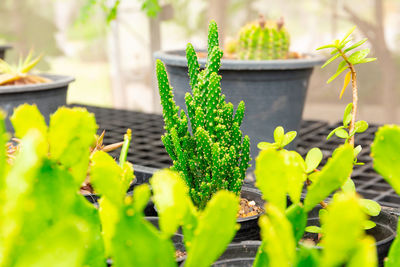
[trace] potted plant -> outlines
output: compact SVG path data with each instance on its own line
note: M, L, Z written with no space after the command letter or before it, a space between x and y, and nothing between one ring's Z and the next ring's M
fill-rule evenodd
M25 59L21 59L19 64L17 66L13 66L0 59L0 107L8 114L12 114L14 108L25 103L36 104L48 122L50 113L55 112L57 108L66 104L66 97L69 83L74 82L74 78L67 76L48 74L34 75L29 73L40 60L41 56L32 59L32 50ZM12 131L11 125L7 117L6 122L7 131Z
M283 25L283 21L273 22L266 21L262 18L257 22L244 26L239 33L237 48L233 50L237 55L232 58L232 48L228 50L228 58L222 58L220 72L222 76L221 85L226 94L226 99L236 105L242 100L247 104L247 119L243 123L242 128L249 136L252 141L251 150L252 159L258 154L256 144L264 140L272 141L271 133L277 126L282 125L287 129L297 131L300 125L308 84L314 66L322 64L323 58L312 55L302 55L297 58L291 58L288 51L290 42L288 33ZM177 105L183 107L185 102L185 93L190 91L189 80L187 76L188 68L184 51L180 50L162 51L155 53L155 58L160 59L166 64L172 86L175 90L175 98ZM218 44L218 34L216 22L212 21L209 27L209 39L213 38ZM206 58L199 58L200 68L206 67ZM210 47L207 55L211 54Z
M294 266L298 267L305 266L323 267L344 266L353 266L376 267L378 262L374 239L364 232L364 223L367 217L361 205L360 200L354 192L342 192L336 195L329 208L329 211L323 216L322 231L324 238L322 245L324 249L316 248L310 240L303 240L299 246L298 241L298 237L292 221L280 208L271 203L266 204L266 213L260 219L262 242L245 242L241 244L230 245L225 252L213 266L252 266L257 267L266 266L273 267Z
M226 189L242 197L238 220L241 224L241 228L235 237L235 241L254 239L259 237L257 220L262 211L263 202L258 192L249 188L242 187L250 159L249 151L250 147L250 141L248 136L243 136L240 127L244 118L245 106L243 101L240 102L235 113L232 103L226 103L225 95L221 94L220 76L217 74L220 66L220 62L223 52L219 47L217 32L210 27L207 64L205 70L200 70L195 50L190 43L187 48L187 57L189 68L190 82L193 90L192 94L186 93L185 100L189 116L175 104L172 91L164 64L158 59L156 68L166 133L162 137L162 141L173 162L173 169L179 172L190 189L189 193L196 206L200 209L204 208L215 192L222 189Z
M343 194L355 196L356 192L354 184L350 177L354 165L363 164L357 161L357 156L361 150L361 146L354 147L354 138L355 134L365 131L369 125L364 121L356 121L356 114L358 105L357 96L357 85L355 65L376 60L368 57L369 49L357 51L352 50L362 45L366 40L352 44L349 37L354 30L353 27L342 40L337 40L333 43L320 48L333 48L333 57L326 62L323 67L341 57L342 61L339 65L337 72L327 81L330 82L345 70L350 71L346 74L341 96L351 80L353 92L353 102L346 107L343 118L343 125L335 129L328 135L328 139L334 134L344 139L344 144L336 149L327 163L322 169L317 169L323 157L322 152L317 148L312 148L307 154L305 161L296 151L289 151L283 148L295 138L296 132L285 133L283 127L277 127L274 132L274 142L261 142L258 147L262 150L256 160L256 185L262 192L265 200L282 214L285 220L290 222L296 245L302 240L312 238L314 242L313 246L318 249L323 248L323 255L328 247L329 249L327 233L324 229L324 222L334 211L335 199L341 198ZM371 247L375 250L375 244L378 254L378 261L381 265L396 234L397 217L386 211L381 211L380 205L374 201L355 197L359 206L364 214L364 221L358 223L357 227L366 229L368 234L373 236ZM345 248L347 253L337 253L337 267L351 259L348 248L345 244L351 235L344 229L336 228L337 244L343 243L335 247L339 252ZM343 214L334 215L343 221L352 217L345 214L349 211L343 205ZM394 163L396 158L390 152L387 159ZM324 201L333 193L333 203L328 203ZM267 245L261 245L258 254L267 249ZM305 183L307 193L301 194ZM348 228L355 223L346 223ZM257 266L259 258L254 265ZM360 230L352 229L351 232ZM269 256L272 257L272 249Z
M41 114L36 105L23 104L15 108L14 112L10 119L15 131L13 140L7 143L7 159L11 165L18 152L21 148L21 144L19 142L29 130L41 130L46 133L50 131L48 126L46 124L44 116ZM105 134L104 130L101 135L95 135L94 139L94 143L90 145L90 156L98 151L109 152L121 147L121 155L119 159L120 162L126 161L127 153L131 140L131 131L129 128L124 136L124 141L112 144L106 145L103 144L103 139ZM86 177L80 188L80 193L88 199L92 203L96 202L99 197L94 190L91 184L89 172L89 162L87 162L86 171ZM66 110L71 117L79 117L84 109L78 108L73 109L59 108L59 110ZM49 125L59 124L61 120L65 120L66 119L59 116L60 112L56 112L51 116ZM133 177L129 184L131 186L136 183L136 179ZM50 159L56 159L54 153L49 153ZM68 127L81 127L78 125L71 125ZM85 164L85 159L81 159L82 164ZM97 131L97 125L92 126ZM23 122L24 119L33 121ZM59 165L65 165L61 161ZM68 168L68 164L64 166ZM85 169L83 165L81 169Z
M5 54L7 50L13 48L9 45L0 45L0 59L4 59L5 58Z
M156 173L150 182L153 190L153 198L159 211L160 216L158 229L144 218L143 209L151 196L150 186L146 184L136 187L131 197L125 193L133 177L133 165L126 161L127 147L123 147L118 163L104 151L100 150L90 153L91 148L95 142L96 125L94 115L81 108L60 108L52 117L48 128L36 107L24 105L17 109L11 120L20 139L20 145L11 162L7 162L6 147L9 136L5 131L4 113L0 113L0 143L2 147L0 161L0 212L2 219L0 223L0 266L51 266L55 264L65 266L105 266L110 263L114 266L177 266L173 242L181 244L183 249L187 251L186 266L208 266L220 256L233 237L237 229L236 217L239 199L234 193L226 191L217 192L201 212L195 208L188 194L189 190L177 173L167 170ZM93 186L101 195L99 209L88 203L79 192L80 184L86 179L87 162L91 162L90 171ZM176 233L178 226L183 226L185 248L182 243L182 236ZM126 137L125 144L129 143Z

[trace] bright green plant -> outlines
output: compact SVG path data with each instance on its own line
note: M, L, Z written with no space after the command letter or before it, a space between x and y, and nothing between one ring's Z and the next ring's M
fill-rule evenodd
M239 59L250 60L260 60L283 59L288 57L290 42L290 38L289 34L285 28L283 20L275 21L266 21L262 15L259 21L247 24L240 29L236 51L237 56Z
M148 185L144 184L136 187L132 196L126 196L125 192L128 185L125 173L132 173L131 165L124 163L124 167L118 166L108 154L98 150L93 156L91 170L94 187L102 196L100 200L100 214L103 227L103 235L108 254L113 262L113 266L176 266L174 255L174 249L170 238L177 230L180 225L183 229L185 245L187 252L187 258L184 266L210 266L222 253L232 239L237 229L236 220L236 215L238 211L238 198L233 193L226 191L217 192L209 202L203 211L197 211L188 194L188 188L180 176L175 172L168 170L157 171L150 181L153 191L153 200L157 207L159 215L159 231L152 224L145 220L143 210L150 199L150 189Z
M101 9L105 15L107 24L114 20L117 16L119 7L121 3L121 0L114 0L110 1L104 0L86 0L86 1L81 11L80 17L81 21L85 21L90 16L94 13L94 9L97 7ZM161 10L158 0L140 0L141 4L141 10L146 13L147 16L151 18L155 18Z
M356 121L358 102L357 74L355 69L355 65L371 62L376 60L376 58L367 58L367 57L371 49L367 48L357 51L353 51L367 41L367 38L355 43L351 43L352 39L350 37L356 27L353 27L341 40L337 39L333 43L319 47L317 50L326 49L332 49L331 53L332 57L325 62L321 68L323 68L340 57L341 61L338 66L336 73L328 79L327 83L331 82L339 76L342 72L347 71L347 72L344 78L344 84L340 94L340 99L351 80L352 86L352 90L353 102L347 105L343 118L343 125L333 130L331 134L327 137L328 139L334 134L348 142L354 146L354 135L365 131L368 127L368 123L364 121Z
M373 161L374 168L393 188L398 195L400 195L400 126L396 125L386 125L379 128L375 136L374 142L371 147L371 154ZM397 236L392 244L387 258L384 265L386 267L392 267L399 266L400 262L400 238Z
M370 50L367 48L357 51L353 51L368 40L364 39L355 43L352 43L351 35L356 27L352 27L341 40L337 39L330 44L319 47L317 50L326 49L332 49L331 53L332 57L325 62L321 68L323 68L338 58L341 59L335 74L328 79L327 83L329 83L339 76L342 72L347 71L347 72L344 78L344 83L340 95L341 98L350 81L352 85L352 103L350 103L346 106L343 117L343 125L336 128L327 136L327 139L331 138L334 134L340 138L344 139L346 144L347 142L354 147L355 145L355 141L354 137L356 133L362 133L368 129L368 123L362 120L358 121L356 119L358 104L358 98L357 75L355 65L371 62L376 60L376 58L367 58ZM371 200L363 200L365 210L369 215L374 216L378 215L380 211L380 207L379 204ZM353 181L349 178L342 187L342 190L351 191L355 191L355 187ZM354 148L354 159L353 163L356 165L363 165L357 161L357 157L363 148L359 145ZM367 226L368 228L374 225L371 221Z
M15 160L10 165L6 160L5 144L9 138L5 131L4 117L3 113L0 122L0 157L0 232L0 266L51 266L56 263L60 266L105 266L104 248L101 239L101 230L98 212L79 192L80 185L85 180L89 157L90 147L94 142L97 126L93 115L82 109L76 108L72 109L62 108L52 115L49 127L36 106L23 105L16 109L11 119L17 137L21 139L20 148L15 156Z
M352 266L358 266L373 267L377 266L377 256L375 242L373 238L365 234L364 229L364 223L367 219L359 200L355 193L348 192L336 194L328 210L321 219L323 238L320 244L322 247L322 251L306 243L298 245L296 236L290 216L272 203L268 203L265 209L267 213L260 217L259 224L261 228L262 243L260 247L253 265L255 267L267 266L272 267L300 267L311 266L315 267Z
M196 54L192 45L188 44L186 52L188 64L190 83L192 90L192 94L186 93L185 99L192 132L188 132L188 119L184 111L177 107L173 99L172 88L169 83L165 66L161 61L157 60L157 75L166 133L162 136L162 140L168 153L173 161L173 169L179 172L186 182L190 189L190 195L196 206L203 208L214 193L221 189L226 189L239 195L250 159L249 153L250 145L248 136L242 137L240 126L243 120L245 107L243 101L239 103L235 115L232 103L225 103L225 97L221 92L220 81L221 77L217 74L220 66L220 62L223 52L218 46L218 32L216 23L212 21L209 26L208 43L208 55L206 68L200 71L199 65Z

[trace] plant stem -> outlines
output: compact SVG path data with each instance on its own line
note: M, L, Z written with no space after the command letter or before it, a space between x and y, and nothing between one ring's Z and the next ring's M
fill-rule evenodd
M357 110L358 106L358 96L357 79L357 75L354 66L351 62L349 62L347 57L343 51L341 49L337 48L343 59L347 64L349 68L351 73L352 87L352 105L353 103L352 110L352 118L350 122L349 130L349 134L350 134L354 131L356 119ZM350 137L349 144L351 144L354 148L354 138L355 134Z

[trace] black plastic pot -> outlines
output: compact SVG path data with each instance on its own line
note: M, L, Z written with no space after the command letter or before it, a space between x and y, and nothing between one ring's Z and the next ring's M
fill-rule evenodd
M286 131L299 130L309 79L313 71L313 67L322 63L324 59L316 56L308 56L306 58L298 59L254 61L222 59L220 71L222 91L226 96L226 100L237 106L242 99L246 105L246 112L241 128L243 133L249 135L251 142L251 155L254 161L258 153L257 144L262 141L272 142L274 128L280 125L284 127ZM155 52L154 57L163 61L166 65L170 82L174 90L174 97L177 105L186 110L184 98L186 92L190 92L189 80L187 72L187 63L184 50ZM206 58L199 58L200 67L205 67ZM293 142L292 148L296 147Z
M49 118L49 115L56 111L58 107L66 105L66 97L69 83L73 82L75 78L67 76L43 74L42 76L53 81L49 83L36 84L22 85L0 86L0 108L4 110L9 116L12 115L14 108L25 103L32 104L36 104L48 122ZM13 132L12 126L8 118L6 120L7 131Z
M261 241L242 241L244 242L229 245L225 252L221 256L212 266L219 267L252 267L255 258L257 254L258 247L261 245Z
M398 221L398 216L389 211L383 209L379 215L375 217L369 218L376 223L376 227L371 229L367 230L367 233L375 238L377 250L379 266L383 266L383 260L387 255L390 247L393 241L396 236L397 225ZM308 226L313 225L319 226L318 212L322 207L317 207L309 213ZM306 233L305 237L316 238L316 234Z
M0 59L4 59L5 57L6 50L13 48L9 45L0 45Z

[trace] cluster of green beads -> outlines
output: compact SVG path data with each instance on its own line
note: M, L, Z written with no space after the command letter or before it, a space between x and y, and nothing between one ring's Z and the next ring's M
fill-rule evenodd
M237 55L238 59L247 60L261 60L282 59L287 58L289 50L290 40L289 34L283 25L283 20L277 21L266 21L262 17L260 21L247 24L240 29L237 51Z
M250 159L250 143L248 135L243 138L240 128L244 115L245 106L243 101L239 103L235 113L233 103L225 103L225 95L221 94L220 77L218 73L223 53L219 46L217 24L213 21L209 24L208 45L208 55L206 68L201 70L198 62L196 53L192 45L188 44L186 52L188 64L188 71L192 93L186 93L185 99L188 115L175 104L164 64L158 59L156 68L166 133L161 137L167 152L173 161L173 168L181 174L190 188L190 196L195 204L202 209L215 192L222 189L226 189L239 195ZM188 129L188 117L190 121L191 134Z

